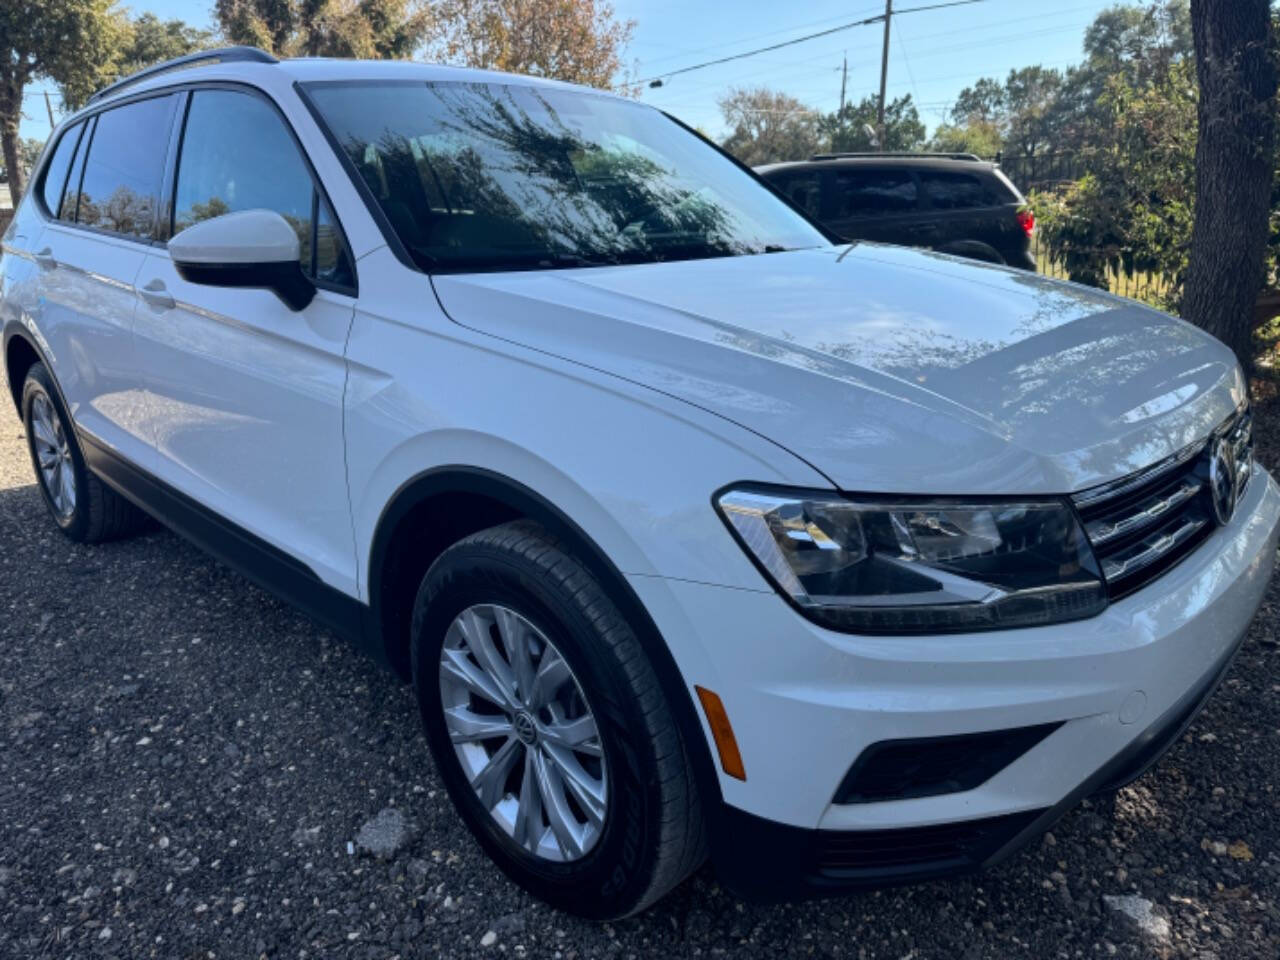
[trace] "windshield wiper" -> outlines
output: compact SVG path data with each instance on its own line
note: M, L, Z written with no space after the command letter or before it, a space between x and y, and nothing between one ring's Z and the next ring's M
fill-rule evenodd
M624 262L620 254L599 252L588 256L574 253L558 252L540 258L540 264L558 267L586 267L610 265L617 265Z

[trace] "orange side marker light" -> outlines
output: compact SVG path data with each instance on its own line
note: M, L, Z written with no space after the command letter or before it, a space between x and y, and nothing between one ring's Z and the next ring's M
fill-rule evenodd
M746 780L745 770L737 742L722 702L719 696L713 692L700 686L694 685L705 714L719 753L722 768L726 775L744 781Z

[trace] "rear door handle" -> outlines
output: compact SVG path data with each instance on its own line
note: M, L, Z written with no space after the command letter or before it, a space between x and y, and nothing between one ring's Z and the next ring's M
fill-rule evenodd
M171 309L176 305L173 297L167 290L163 281L157 278L148 282L145 286L134 287L140 297L152 307L160 310Z
M54 269L59 265L50 248L46 247L33 255L37 265L44 269L49 270Z

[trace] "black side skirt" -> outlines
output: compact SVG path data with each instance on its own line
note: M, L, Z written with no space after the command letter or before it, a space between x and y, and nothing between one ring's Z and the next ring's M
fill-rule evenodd
M83 430L76 431L89 468L109 486L167 526L259 586L295 606L320 623L344 637L371 650L379 646L366 642L372 622L368 606L323 582L310 567L147 473Z

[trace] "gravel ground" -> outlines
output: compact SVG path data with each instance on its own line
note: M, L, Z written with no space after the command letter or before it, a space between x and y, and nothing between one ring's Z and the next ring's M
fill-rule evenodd
M8 408L0 418L0 958L70 957L169 958L611 957L816 956L913 958L1050 957L1277 957L1280 953L1280 737L1280 652L1276 644L1276 583L1232 672L1206 711L1159 767L1108 805L1080 808L1008 865L980 877L822 902L764 907L743 903L721 890L707 868L640 918L599 926L553 912L519 891L488 863L454 814L428 756L410 691L343 643L166 532L89 549L66 542L46 518L16 419ZM1258 407L1261 459L1280 466L1280 400Z

